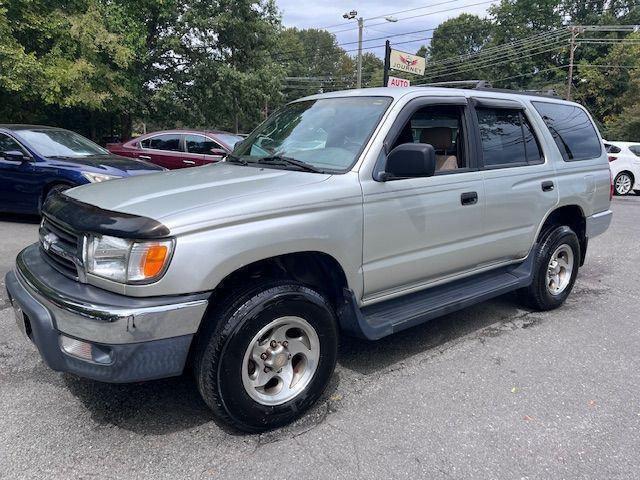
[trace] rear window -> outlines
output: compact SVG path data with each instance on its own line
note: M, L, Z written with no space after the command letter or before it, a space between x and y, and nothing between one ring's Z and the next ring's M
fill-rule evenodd
M615 146L610 144L606 144L605 142L605 149L607 153L614 154L618 154L621 152L621 148Z
M542 102L532 102L535 108L543 118L557 145L564 160L569 161L587 160L599 157L602 152L602 145L599 140L594 126L584 110L574 105Z

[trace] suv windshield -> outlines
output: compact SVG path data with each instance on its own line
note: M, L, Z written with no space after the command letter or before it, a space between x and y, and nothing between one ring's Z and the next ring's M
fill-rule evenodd
M34 130L20 130L17 134L33 147L33 149L39 154L46 157L70 157L74 158L98 155L107 155L108 151L87 139L71 131L66 130L48 129Z
M244 162L277 165L281 168L301 169L301 161L308 165L307 171L321 171L344 172L353 165L392 100L388 97L342 97L302 101L289 104L272 116L249 135L233 152L233 157Z

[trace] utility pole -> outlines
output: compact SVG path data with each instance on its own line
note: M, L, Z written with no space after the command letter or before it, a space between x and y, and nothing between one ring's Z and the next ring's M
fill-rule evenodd
M572 95L573 69L574 67L574 54L577 47L576 44L576 36L580 33L578 27L573 26L569 28L571 32L570 45L570 51L569 66L568 77L567 92L566 99L571 101Z
M359 17L357 21L358 21L358 46L357 69L357 87L358 89L362 88L362 53L363 31L364 21L363 17Z
M389 40L386 40L385 45L385 54L384 65L383 82L382 86L387 87L388 82L389 78L390 60L391 49Z
M343 18L346 20L353 20L357 18L358 28L358 43L357 66L357 88L362 88L362 52L364 20L363 16L357 17L358 12L354 10L343 14ZM399 21L394 17L390 16L383 17L373 17L369 19L378 18L384 18L388 22L395 22Z

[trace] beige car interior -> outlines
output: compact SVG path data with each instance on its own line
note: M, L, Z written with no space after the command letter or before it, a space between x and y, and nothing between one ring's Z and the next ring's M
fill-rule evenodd
M451 129L446 127L436 127L432 128L426 128L421 131L420 138L420 143L432 144L436 152L436 171L444 171L458 169L458 164L457 157L449 153L455 150L452 140Z

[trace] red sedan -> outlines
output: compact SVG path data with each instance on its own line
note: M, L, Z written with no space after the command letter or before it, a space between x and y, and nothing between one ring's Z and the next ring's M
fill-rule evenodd
M169 169L174 169L205 165L219 161L228 153L232 151L235 144L244 139L241 136L222 131L166 130L146 134L123 143L107 143L107 149L112 153L123 156L145 160Z

